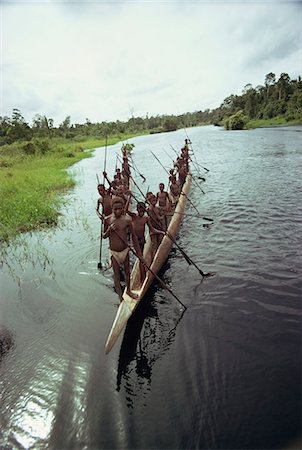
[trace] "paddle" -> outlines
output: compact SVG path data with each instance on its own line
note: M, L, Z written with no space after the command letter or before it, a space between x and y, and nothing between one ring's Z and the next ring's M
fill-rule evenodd
M136 170L136 171L143 180L144 183L146 180L146 179L143 174L140 173L138 169L136 164L135 164L133 159L131 155L131 161L133 165L134 170Z
M175 211L173 212L170 213L172 214L168 214L166 215L173 216L173 214L180 214L188 217L192 217L201 219L206 220L212 222L214 222L213 219L205 217L199 215L184 213L179 212Z
M103 268L102 261L102 248L103 230L103 221L101 221L101 227L100 244L99 261L97 267L98 269L102 269ZM107 149L107 136L106 136L105 155L104 161L103 180L103 186L105 182L105 178L104 173L106 170ZM102 204L102 214L104 210L103 206L103 202ZM97 178L99 182L98 175L97 177Z

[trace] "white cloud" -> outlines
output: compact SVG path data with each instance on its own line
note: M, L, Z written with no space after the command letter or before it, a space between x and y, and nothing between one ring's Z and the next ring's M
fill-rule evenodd
M282 72L287 72L293 78L301 72L301 8L299 4L270 2L266 3L215 2L211 3L137 2L111 3L26 3L6 4L2 9L2 53L3 75L2 92L3 100L1 115L6 114L10 115L13 107L19 107L28 121L37 113L54 117L57 124L70 114L73 122L84 121L86 117L93 121L126 119L130 116L129 103L134 109L134 115L173 113L178 113L216 107L230 93L240 93L245 84L251 83L255 86L264 82L265 74L272 71L278 76Z

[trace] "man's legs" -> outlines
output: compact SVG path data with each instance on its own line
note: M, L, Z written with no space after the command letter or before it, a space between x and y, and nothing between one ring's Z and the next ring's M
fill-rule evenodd
M132 298L136 299L138 296L130 291L130 264L129 251L125 259L124 264L125 276L127 289L126 291L128 295Z
M114 281L115 289L119 297L120 302L122 302L123 298L122 297L122 290L120 282L120 267L118 263L114 257L112 255L111 257L111 261L114 273Z

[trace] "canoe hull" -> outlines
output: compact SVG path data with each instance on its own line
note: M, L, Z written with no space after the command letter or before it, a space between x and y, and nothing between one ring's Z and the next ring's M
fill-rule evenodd
M137 258L131 273L131 291L138 295L137 300L132 299L124 290L123 301L119 306L115 319L108 337L105 347L106 354L109 353L127 322L153 282L155 278L151 271L157 274L166 260L173 244L172 240L166 235L165 235L154 257L152 264L151 263L151 240L149 235L144 248L144 258L147 265L152 269L147 274L143 284L141 286L140 277L139 262ZM173 216L168 227L169 234L175 239L178 232L187 200L187 196L190 189L192 178L190 174L186 176L186 181L183 186L182 193L178 202Z

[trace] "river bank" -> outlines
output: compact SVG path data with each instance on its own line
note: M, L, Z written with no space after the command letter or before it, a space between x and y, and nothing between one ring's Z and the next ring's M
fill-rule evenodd
M265 128L269 127L284 126L302 125L302 121L301 119L297 119L288 121L283 117L279 116L281 117L276 117L269 119L254 119L250 120L247 124L247 129Z
M92 137L85 140L73 140L60 138L54 139L37 139L27 142L15 143L0 147L0 182L1 188L0 192L2 201L0 207L0 241L7 241L20 233L56 225L59 214L59 209L63 201L62 193L74 186L75 182L73 176L67 173L66 169L80 160L91 156L91 152L94 148L105 146L105 138L96 138ZM141 132L130 134L121 134L108 137L108 146L145 133Z

